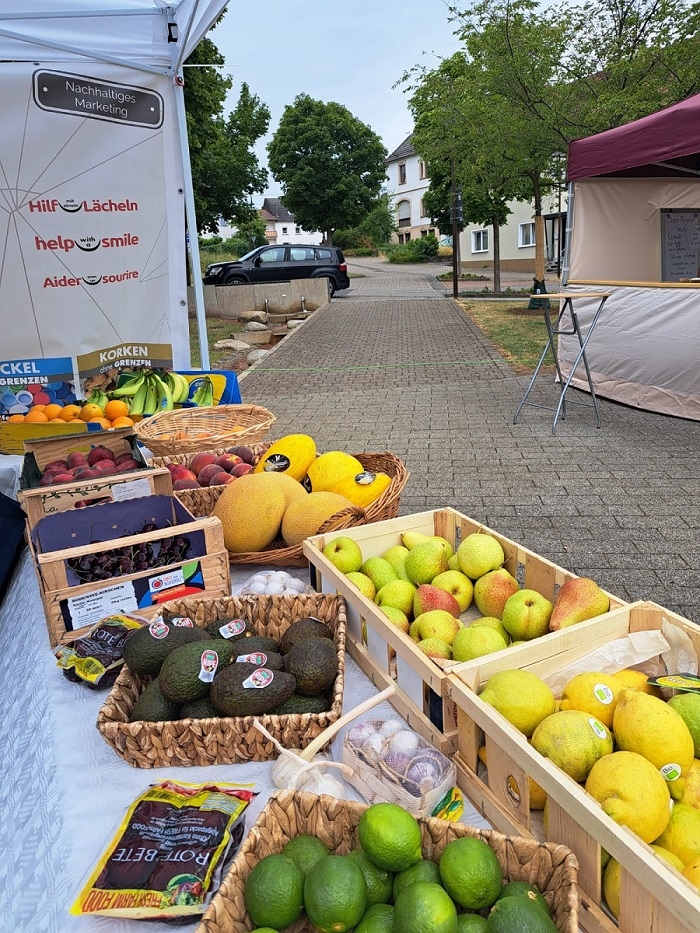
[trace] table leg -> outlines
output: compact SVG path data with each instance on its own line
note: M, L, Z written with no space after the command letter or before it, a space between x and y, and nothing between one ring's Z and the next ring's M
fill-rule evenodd
M513 423L517 424L518 418L533 387L545 359L547 352L551 349L559 375L560 381L563 381L558 362L556 351L554 345L554 337L559 326L566 305L566 301L558 315L556 324L553 329L548 312L548 309L544 309L545 324L548 332L548 338L536 367L526 390L513 417Z
M580 362L583 361L597 422L596 427L600 428L601 422L599 409L585 352L587 344L593 332L599 316L607 299L607 296L602 298L584 338L583 338L578 319L571 304L571 314L575 331L580 345L580 350L571 369L569 376L563 386L559 403L556 410L553 422L552 432L553 436L556 431L556 423L563 408L565 396Z

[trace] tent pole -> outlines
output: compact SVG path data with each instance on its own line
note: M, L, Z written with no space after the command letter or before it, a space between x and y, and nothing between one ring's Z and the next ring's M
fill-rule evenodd
M571 244L571 239L573 231L574 193L574 185L571 181L568 187L566 232L561 272L560 283L563 288L568 284L569 271L569 260Z
M184 100L184 79L181 71L174 79L174 90L176 103L180 144L183 168L185 203L190 254L189 259L191 266L195 298L195 303L201 366L202 370L209 370L210 366L203 287L199 253L198 236L188 141L185 105Z

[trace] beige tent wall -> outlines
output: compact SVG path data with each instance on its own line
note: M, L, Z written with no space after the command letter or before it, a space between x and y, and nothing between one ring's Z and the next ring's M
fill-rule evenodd
M592 178L575 182L573 232L569 246L569 282L659 282L661 278L661 236L659 211L663 208L700 208L700 182L696 180L674 180L666 178Z

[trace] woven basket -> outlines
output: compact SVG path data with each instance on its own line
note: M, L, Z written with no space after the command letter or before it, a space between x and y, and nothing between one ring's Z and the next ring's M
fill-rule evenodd
M245 884L255 864L266 855L280 852L289 839L302 834L313 834L322 840L333 854L345 854L358 845L357 824L367 805L326 796L286 790L276 792L264 807L240 848L228 873L194 933L245 933L255 928L247 914L244 899ZM535 885L544 895L559 933L578 933L578 863L572 851L563 845L539 842L531 838L506 836L496 832L430 817L420 820L423 858L438 861L448 841L465 836L480 838L493 849L508 881L522 881ZM315 929L304 915L294 924L285 928L285 933L304 933Z
M377 499L363 510L357 507L337 513L322 526L318 533L323 533L397 517L399 511L400 495L410 475L402 461L390 452L353 454L367 471L387 473L392 479L391 483ZM231 563L237 563L306 567L309 563L303 554L302 545L289 546L281 539L276 539L262 552L229 553ZM215 486L201 489L178 490L175 494L185 507L197 517L209 516L226 486ZM159 457L150 461L150 466L161 467L174 462L189 465L193 455L184 454L179 456ZM256 463L270 445L245 445L252 447ZM219 454L226 451L220 449L211 452Z
M301 595L223 597L219 598L191 597L165 603L164 607L178 615L187 616L201 627L218 618L240 617L251 622L256 634L271 636L278 640L295 619L312 615L326 623L334 631L338 662L338 672L333 689L330 711L319 713L190 719L175 721L130 723L129 718L138 697L153 677L137 675L124 666L98 715L97 727L105 740L130 765L141 768L208 765L271 760L278 754L272 743L253 724L255 718L286 748L303 748L341 716L344 687L346 611L344 598L328 594L299 594Z
M144 419L134 426L134 430L140 442L149 448L153 454L160 456L191 453L238 444L248 445L261 442L276 419L271 412L260 406L240 404L232 404L197 408L178 409L159 413Z

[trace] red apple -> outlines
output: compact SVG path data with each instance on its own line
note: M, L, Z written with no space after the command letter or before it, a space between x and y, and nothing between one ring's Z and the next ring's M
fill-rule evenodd
M64 472L69 469L69 463L64 459L57 459L50 462L46 464L44 468L44 472Z
M141 469L142 464L132 458L129 460L125 460L120 463L115 465L115 472L118 473L128 472Z
M197 452L192 458L189 463L189 468L196 476L206 466L216 462L216 455L210 452Z
M98 462L107 460L114 463L116 459L115 454L109 449L101 445L97 445L91 449L87 456L87 460L90 466L94 466Z
M73 482L74 478L73 474L66 471L58 474L54 474L53 478L53 482L57 484L60 483Z
M201 488L199 484L196 479L178 479L173 482L173 490L194 489Z
M203 467L197 475L197 479L201 487L205 487L209 486L212 477L221 472L223 472L221 466L215 463Z
M253 470L252 464L246 462L236 463L231 472L231 475L237 478L246 474Z
M80 452L74 451L69 453L66 459L69 468L74 469L81 466L85 467L89 465L85 456Z
M116 463L119 464L127 460L135 459L132 452L124 452L116 456Z
M101 475L114 475L117 471L117 466L113 461L107 460L101 460L96 463L93 468L96 471Z
M91 467L90 466L76 468L74 472L74 479L82 481L89 479L94 479L101 475L100 472Z
M225 485L235 481L235 477L229 473L222 470L211 478L209 482L209 487L220 485Z
M183 464L178 464L175 470L171 471L171 475L173 480L187 479L197 481L197 476Z
M231 473L235 465L244 461L236 455L228 453L220 456L215 460L216 464L220 466L227 472Z
M56 481L55 477L60 474L66 472L65 470L59 470L51 470L44 472L40 480L39 485L42 486L46 486L53 485Z

